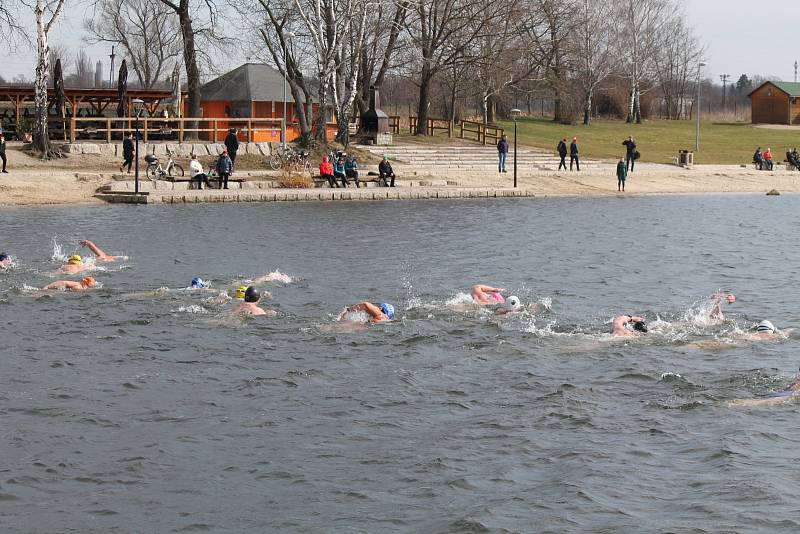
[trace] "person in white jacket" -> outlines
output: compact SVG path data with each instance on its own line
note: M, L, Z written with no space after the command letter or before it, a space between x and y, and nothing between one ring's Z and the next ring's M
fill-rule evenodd
M196 156L192 155L190 160L189 165L190 176L192 181L197 180L197 189L202 190L202 185L205 181L206 186L210 188L208 178L203 169L202 165L196 158Z

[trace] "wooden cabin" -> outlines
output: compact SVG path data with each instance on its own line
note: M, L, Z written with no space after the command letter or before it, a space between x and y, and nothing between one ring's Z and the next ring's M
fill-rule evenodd
M793 82L767 81L755 89L748 95L751 100L751 123L756 124L784 124L789 125L800 124L800 83Z
M201 86L201 105L203 118L211 118L224 119L217 122L217 139L224 138L229 127L240 127L241 122L235 119L282 119L284 104L284 79L282 74L276 69L264 64L247 63ZM295 103L287 83L286 90L287 142L299 138L300 130L295 117ZM272 127L259 129L252 134L252 141L280 141L280 121L277 120ZM336 124L329 124L327 129L329 137L336 132ZM318 111L318 105L314 103L313 108L315 115Z

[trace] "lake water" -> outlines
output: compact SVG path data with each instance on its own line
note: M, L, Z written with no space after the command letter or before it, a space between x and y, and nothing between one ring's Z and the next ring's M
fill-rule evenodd
M726 196L510 200L3 209L0 213L0 248L17 257L17 267L0 275L0 531L14 532L677 532L797 532L800 477L797 472L798 406L729 407L726 400L762 397L789 384L800 364L795 335L772 342L747 341L748 329L765 317L782 329L800 325L797 300L800 197ZM92 273L104 287L81 294L35 292L55 278L56 258L74 253L82 237L129 259ZM230 303L216 294L272 270L290 275L293 283L265 283L278 318L230 319ZM501 319L466 302L468 287L477 282L497 285L522 298L526 311ZM345 305L363 300L394 302L399 321L354 329L333 320ZM651 329L645 337L623 341L608 337L610 319L617 313L646 315ZM730 289L739 297L720 324L707 320L709 294ZM210 280L215 291L182 291L194 275Z

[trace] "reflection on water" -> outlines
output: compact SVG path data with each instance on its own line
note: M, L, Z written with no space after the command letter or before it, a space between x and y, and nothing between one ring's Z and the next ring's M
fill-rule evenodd
M754 325L767 318L783 330L799 325L795 294L798 257L793 241L800 197L700 196L583 200L361 203L18 209L0 211L0 248L16 257L16 266L0 274L0 451L0 517L5 531L107 531L145 531L446 532L485 531L682 531L795 532L794 404L773 407L729 406L731 399L762 397L786 387L797 369L795 333L760 342L750 338ZM55 278L77 278L54 273L87 237L127 259L92 273L104 287L79 294L37 291ZM390 324L348 326L334 321L345 305L364 300L394 303L399 319ZM498 284L522 300L522 311L502 317L469 301L472 283ZM274 318L230 317L236 286L256 282L279 314ZM645 315L650 332L643 337L616 340L607 333L616 314ZM709 294L733 290L739 301L724 308L725 320L711 320ZM185 290L195 275L211 283L211 290Z

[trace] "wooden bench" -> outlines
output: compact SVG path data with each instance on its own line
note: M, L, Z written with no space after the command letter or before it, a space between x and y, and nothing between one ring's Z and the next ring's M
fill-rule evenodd
M373 171L371 171L365 175L359 174L359 183L373 182L381 185L381 180L379 175ZM324 178L320 175L312 175L312 180L314 181L315 187L324 187L325 185L329 185L328 180ZM354 185L354 179L349 177L348 178L348 182ZM337 183L339 183L340 178L337 178ZM397 178L395 176L395 181Z

